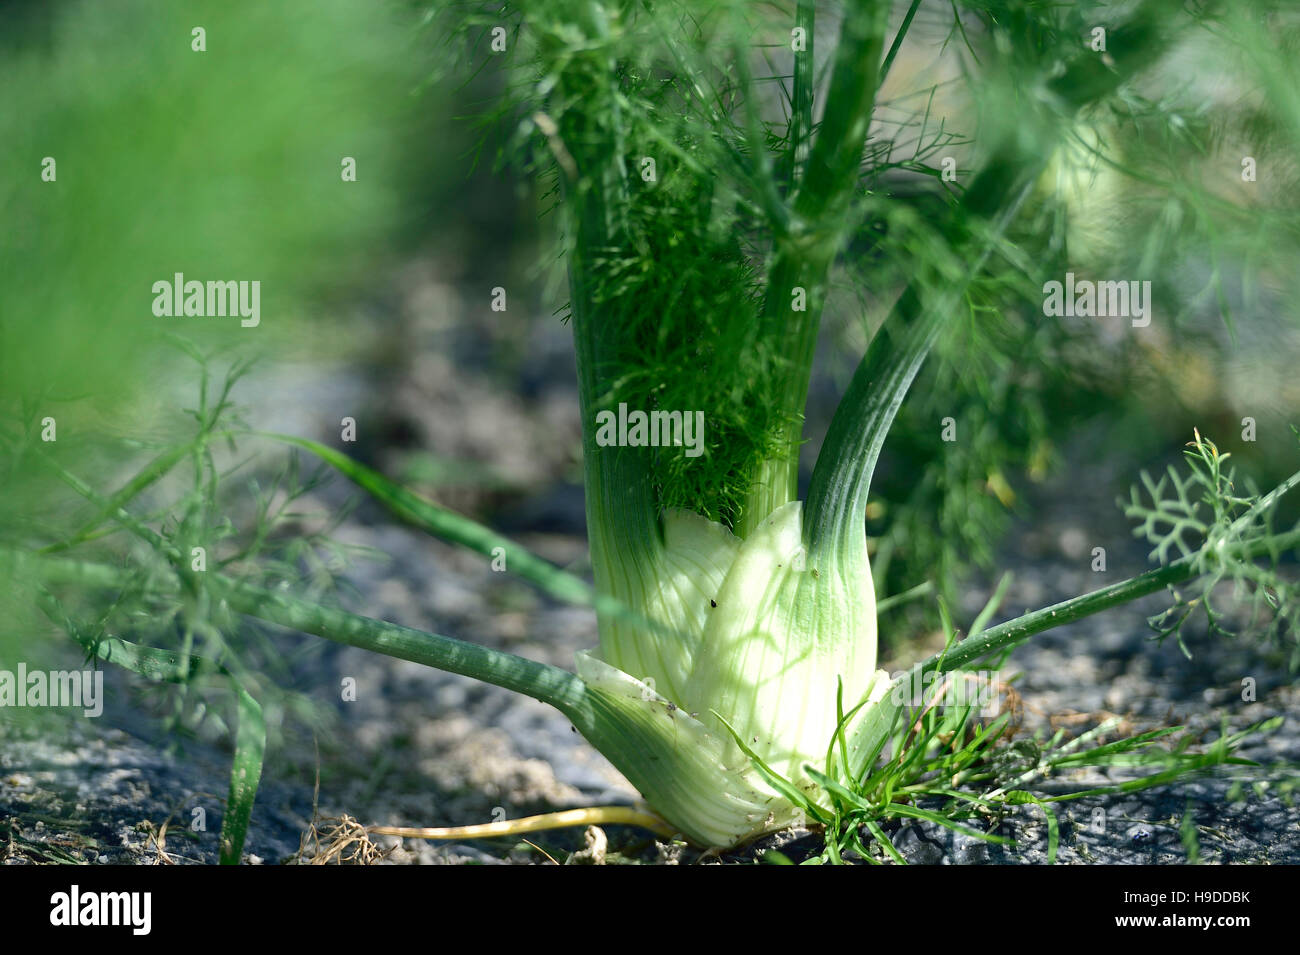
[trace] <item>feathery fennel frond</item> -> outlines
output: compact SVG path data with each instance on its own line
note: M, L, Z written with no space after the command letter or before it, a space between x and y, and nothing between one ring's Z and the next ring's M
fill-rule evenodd
M1282 562L1288 548L1267 546L1283 531L1300 528L1278 528L1278 503L1300 480L1297 473L1265 495L1239 485L1234 469L1225 463L1230 456L1197 432L1184 453L1187 466L1182 473L1171 465L1158 482L1142 472L1143 489L1133 486L1129 502L1120 501L1126 515L1137 523L1133 533L1152 544L1151 559L1165 565L1176 555L1195 567L1194 586L1170 589L1174 604L1149 620L1161 640L1174 635L1185 655L1191 656L1183 632L1197 610L1202 608L1211 634L1233 636L1227 611L1219 606L1219 584L1231 584L1231 599L1246 609L1244 628L1280 645L1288 633L1296 645L1291 657L1291 669L1300 669L1300 579ZM1243 547L1255 556L1243 557Z

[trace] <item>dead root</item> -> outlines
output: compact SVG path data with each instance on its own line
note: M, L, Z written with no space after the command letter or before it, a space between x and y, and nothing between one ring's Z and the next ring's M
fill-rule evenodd
M330 818L320 820L320 827L314 819L301 839L299 849L293 860L296 864L319 865L373 865L387 857L397 846L382 849L371 839L366 827L350 816L345 814L338 819Z

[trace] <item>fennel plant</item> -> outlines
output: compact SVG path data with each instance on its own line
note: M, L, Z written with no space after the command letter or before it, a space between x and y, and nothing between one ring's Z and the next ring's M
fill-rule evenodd
M973 41L956 18L952 41L969 44L987 84L1003 95L985 101L971 171L946 180L932 140L904 159L880 148L879 99L921 5L848 0L841 5L551 0L545 4L436 4L429 22L476 60L501 55L503 92L493 120L506 124L528 170L546 180L563 253L583 426L583 467L593 584L553 567L488 529L425 500L337 450L294 436L270 436L316 453L407 520L505 564L556 598L595 607L600 646L578 656L573 672L338 609L255 575L185 569L186 547L204 522L158 531L129 508L162 475L193 457L199 484L212 445L232 434L205 417L194 443L160 456L118 493L103 495L52 461L57 475L100 508L96 524L37 553L6 548L7 571L40 593L41 606L92 654L159 680L226 679L241 701L224 860L237 861L266 742L254 679L224 662L81 630L56 593L63 587L112 590L140 577L184 595L195 616L250 617L490 682L552 704L634 784L649 809L640 821L705 847L732 847L801 821L825 825L831 853L860 852L862 829L879 839L883 814L925 816L915 798L962 798L935 779L989 779L1002 804L1039 801L1023 787L1035 772L1104 762L1111 749L1053 742L1028 769L990 770L984 760L1002 727L976 726L970 708L911 714L877 664L877 607L867 535L868 495L877 460L901 403L937 340L1021 295L1030 268L1012 240L1036 209L1050 160L1104 106L1131 96L1131 83L1201 21L1169 0L1146 0L1107 26L1106 55L1066 39L1086 23L1081 13L999 2L965 4L984 29ZM1294 594L1275 566L1300 540L1300 530L1275 527L1276 504L1297 478L1266 495L1243 496L1221 481L1222 453L1197 435L1180 498L1196 489L1215 516L1177 525L1200 536L1169 552L1158 517L1171 513L1161 486L1131 505L1154 536L1161 566L1147 574L993 626L994 601L961 641L944 610L949 644L912 674L958 674L1045 630L1191 580L1244 582L1280 628L1294 617ZM821 319L844 253L866 235L891 263L869 295L886 312L830 421L802 501L798 481L805 411ZM704 415L704 453L601 441L597 422L621 409ZM65 554L114 524L152 547L158 561L129 571ZM1228 739L1212 755L1189 757L1179 771L1230 760ZM790 66L761 77L755 68L772 49ZM899 197L919 177L923 203ZM1125 744L1142 751L1159 737L1146 735ZM1012 101L1014 117L991 106Z

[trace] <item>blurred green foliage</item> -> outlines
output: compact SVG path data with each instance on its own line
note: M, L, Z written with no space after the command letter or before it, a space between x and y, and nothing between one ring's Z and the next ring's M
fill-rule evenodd
M326 321L320 306L364 277L390 243L413 177L429 164L417 95L422 57L409 19L391 6L334 0L275 3L223 2L172 3L130 0L119 3L74 2L10 11L9 52L0 64L6 106L0 110L0 202L6 226L0 234L0 395L11 427L14 401L24 399L31 413L56 413L66 428L92 408L102 416L159 385L169 361L155 349L161 333L173 332L210 350L234 346L266 354L290 348L332 348L344 334L339 324ZM178 272L193 280L260 280L262 324L250 329L229 318L155 318L151 285ZM341 181L342 158L356 158L356 182ZM194 28L205 29L205 53L192 50ZM56 181L42 181L45 157L56 162Z
M98 512L59 477L60 466L108 496L154 455L192 440L200 371L192 356L219 356L218 367L250 359L291 360L347 353L357 339L351 306L405 241L430 229L432 199L449 156L430 145L432 127L447 113L440 92L425 85L431 57L416 12L401 4L329 0L257 2L130 0L111 3L75 1L0 7L0 371L0 544L37 548L67 537ZM239 317L155 317L152 286L180 272L188 279L260 282L260 325L242 328ZM50 626L18 581L0 585L1 630L35 653L30 637ZM356 182L342 179L344 157L356 160ZM42 440L46 418L54 419L56 441Z

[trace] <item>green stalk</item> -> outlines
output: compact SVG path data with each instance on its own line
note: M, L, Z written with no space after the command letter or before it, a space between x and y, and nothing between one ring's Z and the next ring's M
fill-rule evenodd
M583 686L580 679L568 671L497 650L320 605L293 597L218 577L210 579L215 591L235 610L300 632L316 634L331 640L480 680L552 704L566 713L581 701Z
M581 699L583 682L569 671L466 642L316 604L285 594L251 586L213 572L206 572L203 580L217 598L226 601L233 610L300 632L314 634L341 643L469 677L530 696L566 711ZM129 575L117 567L87 561L40 557L5 548L0 549L0 567L8 577L32 574L44 585L71 584L88 588L111 590L125 586ZM180 667L181 656L154 650L142 657L139 648L117 641L105 641L104 659L124 663L134 669L142 661L164 673Z
M783 165L783 173L788 192L793 192L798 187L807 161L809 139L813 124L813 103L815 80L815 4L810 0L799 0L796 13L796 26L803 29L807 45L802 56L795 56L791 100L791 115L787 132L787 149Z
M622 217L628 190L620 110L615 87L616 65L593 52L590 63L567 65L554 93L561 136L575 163L562 183L568 220L574 233L569 253L570 316L574 336L583 440L583 466L588 537L596 592L632 608L644 606L644 589L653 579L663 544L648 458L633 448L596 445L596 413L608 409L623 354L621 304L595 306L599 257L622 244L626 232ZM643 657L640 641L625 638L628 628L618 628L602 613L600 626L603 649L631 672L641 675L662 670ZM594 5L577 21L597 51L609 28ZM564 108L569 101L584 102L586 109Z
M911 0L909 7L890 47L886 55L881 69L879 86L883 84L888 75L894 61L909 30L915 16L921 4L921 0Z
M823 122L794 203L795 214L790 236L781 243L771 266L766 299L758 327L781 337L788 365L773 383L787 399L786 410L792 421L800 419L806 400L828 271L840 237L826 217L854 185L877 86L863 84L861 77L882 75L881 57L888 5L859 2L844 21ZM865 514L866 491L879 447L871 448L872 439L882 440L898 406L875 408L878 367L869 367L865 357L827 435L830 458L819 457L805 525L810 543L819 542L824 554ZM1054 131L1062 128L1060 121L1110 93L1170 42L1165 25L1176 0L1147 0L1132 18L1108 32L1114 66L1107 66L1091 50L1078 55L1061 75L1046 84L1044 100L1030 107L1058 113L1057 121L1045 125ZM973 224L998 222L994 235L1003 230L1051 151L1038 143L1027 152L1013 133L993 148L983 170L968 187L948 227L953 248L969 247ZM787 434L782 452L759 468L736 533L743 538L776 507L797 497L799 433ZM900 298L901 325L910 322L921 311L914 288ZM872 416L884 412L879 430L864 439L850 435ZM799 285L808 293L806 313L791 312L791 290ZM939 310L957 305L961 294L951 294L939 304ZM971 256L981 263L988 252L988 245ZM861 473L856 480L847 473L856 461ZM857 503L851 511L837 510L855 498ZM919 368L919 363L907 372L908 385ZM827 533L837 523L846 530Z
M581 225L570 263L571 309L579 384L579 405L582 424L584 485L589 549L596 592L634 609L645 606L645 587L653 585L663 544L647 458L636 449L616 446L600 447L595 441L597 412L608 409L609 386L601 372L603 367L613 365L617 352L617 316L592 314L589 291L587 250L607 247L596 221L603 217L588 205L579 211ZM605 614L600 621L601 645L609 661L638 676L669 670L663 660L651 660L640 628L617 628ZM593 196L574 197L580 206L599 203Z
M1015 647L1037 634L1146 596L1201 575L1197 553L1165 566L1087 594L1072 598L994 626L942 653L934 655L915 667L923 673L927 671L945 672L968 665L993 653ZM1231 548L1237 558L1248 560L1280 553L1300 545L1300 528L1291 531Z
M857 181L873 108L890 4L871 0L855 0L842 23L823 118L792 204L794 214L788 234L780 236L768 272L764 304L754 332L780 343L778 351L787 361L770 382L773 393L782 396L784 416L789 423L776 454L758 467L736 529L737 536L745 538L778 507L796 499L801 423L806 402L829 269L842 238L843 208ZM811 85L806 75L802 86L796 72L796 106L811 109ZM797 287L805 290L805 311L793 311L793 290Z
M854 0L842 23L835 60L827 95L825 112L807 163L803 181L794 201L794 212L812 228L827 227L822 216L856 184L873 110L890 4L881 0ZM838 234L825 235L831 245L837 244Z
M996 193L1007 202L1002 214L966 275L967 283L946 288L939 301L923 308L917 283L908 287L897 301L893 313L874 337L834 415L810 482L805 536L815 563L861 545L871 479L883 444L904 397L943 327L960 305L969 283L984 265L994 242L1014 219L1042 163L1031 160L1022 162L1016 170L996 169L977 179L971 189L978 203L985 204L990 193Z
M948 225L949 241L954 250L965 249L973 264L962 287L948 288L938 302L921 306L919 281L908 285L866 353L833 417L809 489L805 534L814 563L856 546L864 525L869 486L882 445L904 396L950 313L956 310L969 282L977 275L996 240L1009 226L1052 151L1038 142L1028 149L1011 133L993 149L990 159L965 191ZM1172 0L1148 0L1130 20L1110 31L1109 43L1114 50L1115 68L1107 68L1093 52L1082 53L1074 59L1061 76L1046 84L1051 100L1044 106L1066 118L1111 92L1169 42L1163 24ZM991 230L978 247L973 243L977 226L985 222ZM907 360L894 363L889 359L898 348L906 350ZM1054 132L1064 125L1061 121L1043 124Z

